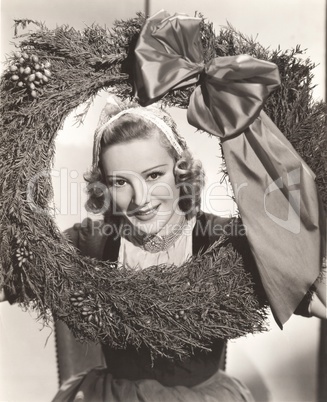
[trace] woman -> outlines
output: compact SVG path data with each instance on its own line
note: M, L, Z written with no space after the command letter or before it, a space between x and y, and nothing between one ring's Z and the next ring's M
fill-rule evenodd
M88 207L93 210L105 212L105 223L100 229L89 226L89 232L80 233L77 228L69 231L70 236L79 238L78 243L83 252L101 259L110 260L135 269L144 269L150 266L164 264L181 265L191 256L207 248L223 234L231 234L232 244L242 253L246 268L255 267L244 233L244 228L233 220L202 213L200 209L200 195L204 180L204 174L200 163L194 160L171 118L163 109L154 106L145 108L132 104L123 104L117 98L103 110L95 136L93 160L93 168L86 178L89 183L89 196ZM173 363L161 358L152 363L149 352L144 348L137 351L133 349L115 350L104 345L103 349L108 369L95 369L77 376L63 385L54 401L198 401L253 401L250 392L238 381L229 377L219 369L224 347L224 340L215 342L211 353L197 352L189 359ZM322 310L318 298L306 297L299 312L307 315L309 301L312 315ZM256 283L258 292L265 293L256 272L251 272Z

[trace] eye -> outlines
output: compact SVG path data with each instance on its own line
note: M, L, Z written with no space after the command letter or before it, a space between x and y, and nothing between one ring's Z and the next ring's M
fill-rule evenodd
M109 186L114 187L119 187L117 188L125 186L127 183L127 181L123 179L112 179L110 180L109 181Z
M127 184L127 181L123 179L119 179L115 181L114 184L115 187L122 187Z
M153 172L148 175L148 179L153 180L155 180L162 176L164 173L159 171L155 171Z

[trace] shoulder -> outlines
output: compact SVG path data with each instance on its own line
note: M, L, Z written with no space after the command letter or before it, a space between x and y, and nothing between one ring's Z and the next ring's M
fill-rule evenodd
M228 218L222 217L212 214L201 211L197 215L195 224L192 235L193 239L193 255L195 255L206 250L209 247L215 242L219 240L221 236L225 235L229 235L231 226L233 223L233 218Z
M94 220L87 218L81 223L76 223L71 227L64 231L64 235L73 243L75 247L79 249L82 255L93 257L98 259L102 259L103 250L108 237L112 234L114 229L112 225L107 224L102 220Z
M242 257L243 267L251 276L253 281L256 293L258 294L261 300L266 300L265 292L261 280L259 272L251 251L251 248L246 235L246 228L239 217L220 217L209 213L201 212L197 219L198 228L197 233L193 233L194 245L194 251L207 248L224 235L224 240L222 245L230 244Z
M201 236L205 236L214 241L218 240L219 236L225 235L231 237L236 237L245 235L245 229L240 219L235 217L223 217L201 211L200 212L197 217L195 227L194 226L195 235Z
M197 251L206 249L216 241L220 240L221 236L224 236L224 244L231 243L234 248L244 256L251 258L251 253L248 241L246 235L246 228L239 217L223 217L201 211L200 212L197 217L193 232L193 254L197 253Z

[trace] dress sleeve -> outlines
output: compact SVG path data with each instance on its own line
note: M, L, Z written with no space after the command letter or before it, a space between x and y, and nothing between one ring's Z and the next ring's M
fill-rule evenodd
M103 259L103 252L107 236L106 228L103 221L93 221L89 218L88 218L81 223L83 224L77 223L72 227L64 231L64 233L73 244L77 248L78 248L82 255L87 256L101 260Z
M241 222L235 220L230 226L232 231L230 238L234 248L239 252L242 257L244 265L244 269L250 274L254 284L254 289L256 293L261 304L268 304L268 298L264 287L262 282L258 268L252 253L246 236L243 233L243 226Z
M12 304L21 302L21 300L19 298L17 290L10 287L4 284L3 289L5 297L6 298L2 301L8 301L12 306Z
M309 308L312 298L313 294L315 291L316 290L315 285L312 285L311 287L302 300L294 312L294 314L299 315L306 317L311 317L312 315Z

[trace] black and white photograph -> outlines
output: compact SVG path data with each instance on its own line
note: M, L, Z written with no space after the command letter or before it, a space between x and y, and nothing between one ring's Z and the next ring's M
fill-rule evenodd
M179 0L93 0L1 0L0 263L0 402L321 402L327 400L327 346L326 213L327 207L326 0Z

